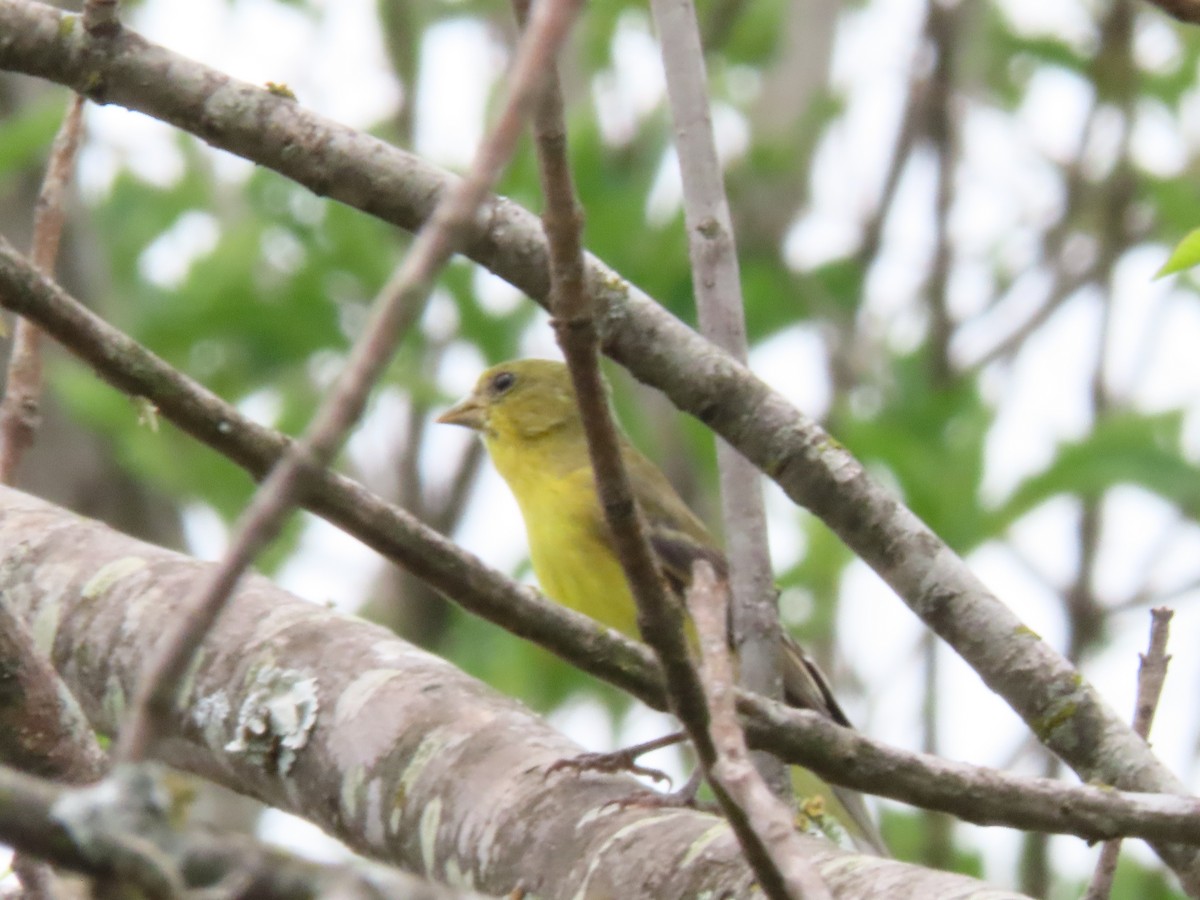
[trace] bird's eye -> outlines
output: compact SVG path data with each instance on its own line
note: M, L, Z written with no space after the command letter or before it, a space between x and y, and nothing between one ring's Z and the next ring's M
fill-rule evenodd
M512 372L506 371L502 371L494 376L491 381L491 388L493 393L498 395L504 393L510 389L516 381L516 376Z

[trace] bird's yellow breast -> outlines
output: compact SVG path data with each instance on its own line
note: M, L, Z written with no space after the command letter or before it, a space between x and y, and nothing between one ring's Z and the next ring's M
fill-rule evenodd
M525 522L532 566L542 589L548 597L632 637L637 637L636 608L623 571L603 536L602 516L591 471L585 459L581 465L563 466L563 455L550 446L542 448L525 444L518 448L499 437L487 436L488 449L497 469L513 491Z

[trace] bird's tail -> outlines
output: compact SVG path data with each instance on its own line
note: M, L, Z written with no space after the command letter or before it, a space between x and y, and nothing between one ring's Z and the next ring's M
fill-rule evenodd
M824 797L830 804L829 815L840 823L861 850L883 856L890 855L877 826L861 794L850 789L826 784L812 773L793 766L793 785L796 795L801 801L815 795ZM783 683L785 698L789 705L818 712L845 727L853 727L833 696L829 682L814 662L791 636L784 634L782 651Z

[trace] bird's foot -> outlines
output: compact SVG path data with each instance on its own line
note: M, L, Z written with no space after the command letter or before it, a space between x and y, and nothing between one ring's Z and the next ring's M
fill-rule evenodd
M686 808L699 809L701 805L696 797L703 780L703 772L697 767L684 784L677 790L664 793L646 791L613 801L609 804L624 807L634 806L643 808L670 809Z
M590 771L610 773L618 773L625 772L644 776L671 784L670 776L660 770L638 764L637 759L646 753L684 741L685 735L680 731L654 740L615 751L603 753L585 753L572 758L559 760L549 767L547 774L566 769L578 772Z

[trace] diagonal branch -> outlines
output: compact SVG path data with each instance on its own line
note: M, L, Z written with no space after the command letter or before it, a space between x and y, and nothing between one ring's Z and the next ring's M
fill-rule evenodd
M0 483L15 484L17 469L26 450L32 445L40 420L42 377L40 330L23 319L17 322L5 380L3 400L0 404ZM65 218L65 201L82 128L83 96L73 93L59 130L52 144L46 174L36 202L31 257L35 265L46 273L53 273Z
M459 245L479 207L514 150L526 113L531 107L542 76L567 33L574 12L565 6L546 4L526 31L513 64L508 98L492 132L480 148L469 175L444 196L402 263L374 303L369 323L352 350L345 368L299 442L290 444L238 522L223 561L190 600L183 615L159 645L146 670L118 748L118 758L127 761L142 759L173 702L179 681L233 589L258 552L277 535L312 472L327 466L364 410L368 393L386 368L401 339L424 308L438 272Z
M593 302L586 285L582 244L582 221L566 152L567 139L561 94L555 70L548 72L533 121L540 179L547 206L543 218L550 256L552 309L558 340L567 362L578 399L598 497L622 568L636 603L639 631L655 653L663 670L669 706L683 724L703 770L766 895L781 900L794 897L778 863L744 809L710 774L717 758L702 684L690 658L682 607L671 598L652 551L621 454L619 438L600 370ZM523 0L516 0L518 17L524 19L528 9Z

